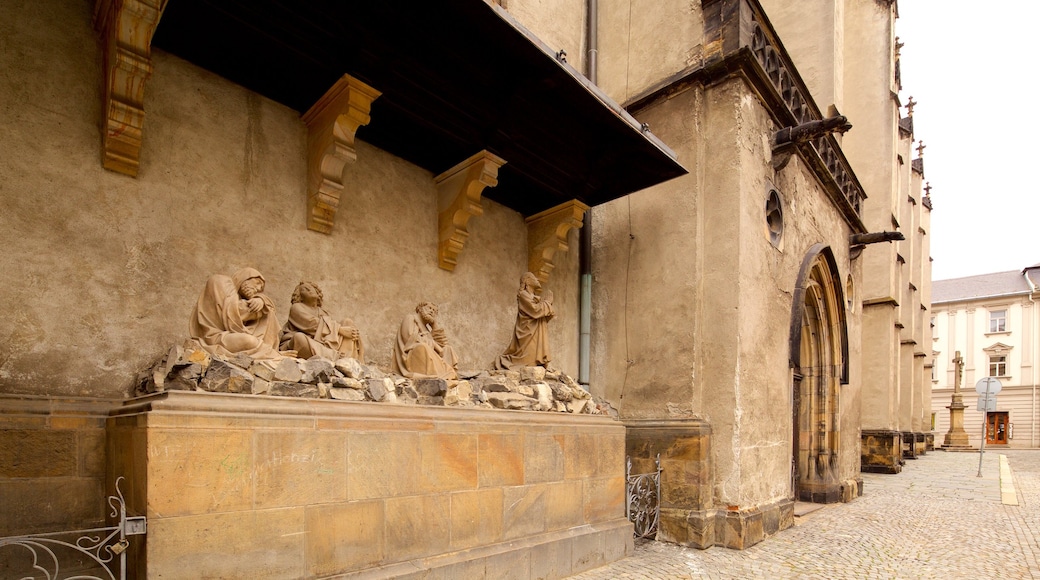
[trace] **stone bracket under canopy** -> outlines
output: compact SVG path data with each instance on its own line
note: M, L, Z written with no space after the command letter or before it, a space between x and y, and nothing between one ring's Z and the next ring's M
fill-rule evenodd
M481 197L484 189L498 185L498 170L507 161L483 149L474 155L434 178L438 193L438 221L439 231L438 254L438 267L448 271L454 271L459 254L462 250L469 235L468 228L469 218L483 214Z
M547 282L552 271L555 267L555 256L558 251L565 252L569 249L567 241L568 234L573 229L580 229L583 224L583 217L590 207L580 201L573 199L527 218L529 258L528 270L533 273L543 284Z
M107 169L135 177L138 173L144 114L144 96L145 84L152 74L151 45L156 28L166 6L167 0L97 0L94 11L94 25L102 41L103 61L102 150L103 166Z
M369 123L372 102L380 96L382 92L345 73L301 118L308 129L308 147L307 228L326 234L332 233L336 214L344 187L343 172L346 164L356 161L355 136L358 129Z

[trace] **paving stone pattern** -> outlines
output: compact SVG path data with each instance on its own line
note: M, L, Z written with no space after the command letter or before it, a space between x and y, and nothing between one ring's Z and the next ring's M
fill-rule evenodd
M977 477L979 461L978 453L931 452L907 463L901 474L864 474L864 496L850 503L829 505L796 519L795 526L742 552L716 547L704 551L658 542L637 542L634 555L619 562L572 577L581 580L648 579L716 579L755 578L778 579L943 579L977 578L1040 579L1040 450L987 450L982 466L983 477ZM1007 455L1019 505L1003 505L1000 500L999 454Z

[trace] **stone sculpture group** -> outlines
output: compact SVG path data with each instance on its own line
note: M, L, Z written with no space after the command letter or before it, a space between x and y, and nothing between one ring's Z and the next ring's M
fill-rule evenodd
M279 333L273 301L263 293L267 280L254 268L243 268L230 277L219 274L210 277L196 304L189 323L190 335L212 354L227 356L243 354L255 359L275 360L288 356L306 359L317 357L334 360L345 357L364 362L364 350L360 332L351 320L336 321L323 307L324 297L320 288L312 282L300 282L293 292L288 319ZM393 371L407 378L457 379L458 358L437 318L438 306L429 302L422 302L402 321L393 351ZM493 364L494 369L508 370L529 366L549 367L550 360L547 325L554 315L552 292L540 296L541 284L534 274L527 272L521 278L518 294L518 312L513 335L506 350Z
M612 412L608 404L596 400L569 376L552 369L547 326L555 314L552 292L542 292L540 281L530 271L522 275L517 296L517 318L507 349L484 371L459 371L459 358L439 320L437 304L422 302L402 319L392 350L390 374L366 362L362 334L351 319L335 319L324 307L323 291L313 282L300 282L293 291L287 320L279 327L273 302L264 292L267 280L255 268L243 268L230 277L219 274L210 277L193 310L189 326L191 339L174 347L138 379L138 390L145 393L172 390L194 390L454 406L474 406L596 414Z

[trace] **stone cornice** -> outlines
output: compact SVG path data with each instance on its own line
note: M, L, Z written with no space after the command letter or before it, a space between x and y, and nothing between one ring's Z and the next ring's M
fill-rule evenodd
M331 233L344 185L342 179L345 165L356 160L355 137L357 130L370 122L371 103L382 93L350 75L343 75L301 118L308 129L308 213L307 224L309 229L327 234Z
M316 424L321 421L340 421L357 431L384 430L390 424L413 424L428 430L433 422L446 425L470 425L478 423L508 430L511 424L558 426L579 425L586 429L615 431L623 428L621 423L607 416L564 413L538 413L527 411L465 407L440 407L420 405L401 405L373 402L188 391L165 391L126 400L109 412L111 417L135 417L144 414L166 414L177 417L187 414L234 418L240 425L269 424L271 420L285 421L289 425L296 421L306 421Z
M103 99L102 142L103 166L107 169L135 177L138 173L144 116L144 95L145 85L153 70L150 51L153 35L168 0L97 0L94 12L94 25L101 38L103 55Z

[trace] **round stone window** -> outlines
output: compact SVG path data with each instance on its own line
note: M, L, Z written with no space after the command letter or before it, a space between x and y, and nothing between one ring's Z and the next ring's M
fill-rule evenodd
M765 208L766 223L769 239L772 245L778 248L782 237L784 226L783 211L782 202L779 194L775 189L771 189L768 195Z

